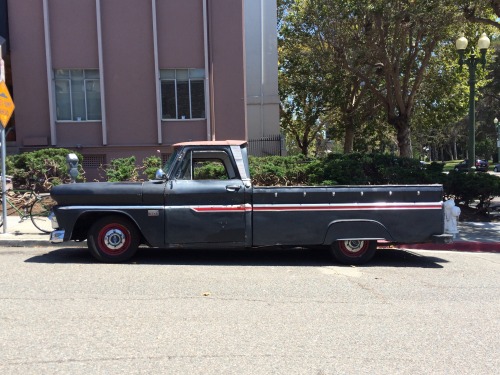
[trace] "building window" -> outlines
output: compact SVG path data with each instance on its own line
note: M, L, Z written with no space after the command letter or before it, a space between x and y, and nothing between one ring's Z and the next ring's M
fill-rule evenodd
M205 82L204 84L205 73L203 69L167 69L160 71L161 87L162 113L162 119L166 120L173 119L205 119Z
M97 121L101 120L101 106L100 83L99 70L89 69L57 69L54 74L55 78L56 114L58 121Z

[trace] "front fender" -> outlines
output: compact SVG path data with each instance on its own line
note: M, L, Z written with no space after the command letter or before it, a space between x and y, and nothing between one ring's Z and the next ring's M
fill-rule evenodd
M377 221L373 220L361 220L353 219L351 220L337 220L330 223L325 237L324 244L329 245L338 240L352 239L381 240L394 241L390 233L384 225Z
M139 230L147 242L156 242L163 240L163 235L158 235L159 239L151 238L147 238L144 234L142 229L152 227L152 223L147 221L148 219L147 214L143 214L137 210L132 209L106 208L105 207L88 209L84 207L68 207L63 206L55 208L55 213L58 221L59 229L64 229L64 241L74 240L81 241L86 239L89 229L95 221L104 216L111 215L119 215L127 218L133 222ZM157 223L154 227L155 231L153 233L157 232L162 233L163 223ZM154 218L161 221L163 215L159 215Z

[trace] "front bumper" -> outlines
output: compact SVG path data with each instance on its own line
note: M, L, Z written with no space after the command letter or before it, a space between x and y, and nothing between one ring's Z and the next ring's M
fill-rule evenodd
M59 243L64 242L64 237L65 231L63 230L56 230L50 233L50 242L53 243Z

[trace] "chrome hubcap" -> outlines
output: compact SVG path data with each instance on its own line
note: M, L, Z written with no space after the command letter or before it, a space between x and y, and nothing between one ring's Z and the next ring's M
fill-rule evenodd
M125 244L126 238L125 234L121 231L118 229L112 229L105 233L104 238L104 242L107 247L114 250L119 249Z
M355 240L351 240L349 241L345 241L344 246L345 250L349 252L354 253L359 252L362 248L364 244L364 241Z

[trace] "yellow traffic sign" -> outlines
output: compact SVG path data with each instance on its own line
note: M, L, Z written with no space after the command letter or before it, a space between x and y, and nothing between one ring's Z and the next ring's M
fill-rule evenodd
M3 80L0 84L0 120L4 128L6 127L13 112L15 107L7 87Z

